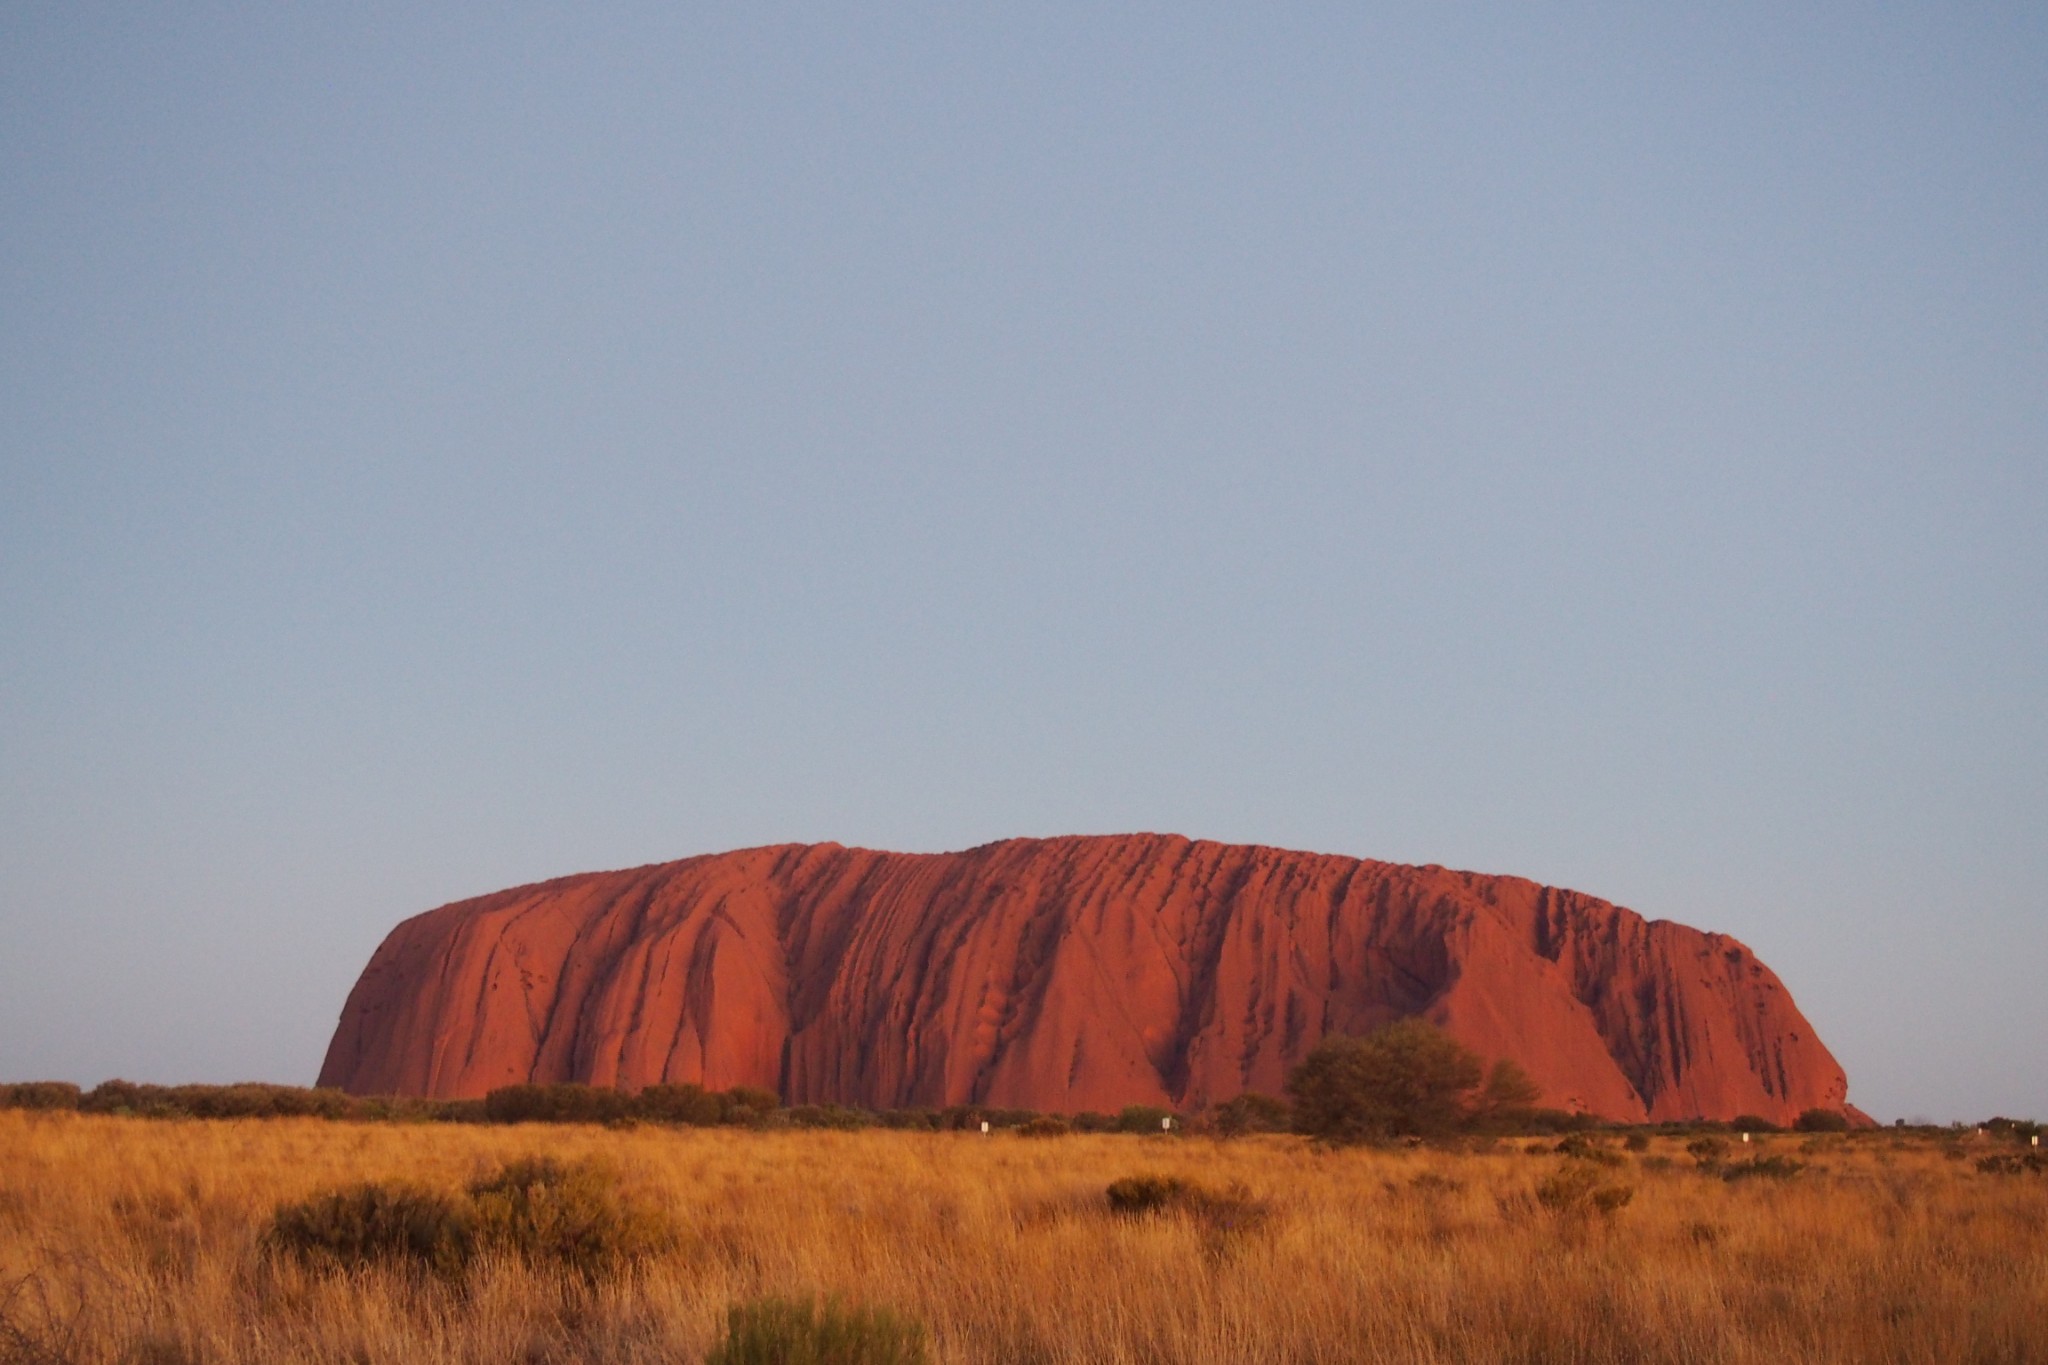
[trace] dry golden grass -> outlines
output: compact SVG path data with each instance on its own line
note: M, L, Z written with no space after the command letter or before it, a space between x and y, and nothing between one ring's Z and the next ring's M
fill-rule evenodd
M1563 1160L1510 1143L1488 1153L1320 1151L1294 1139L1021 1138L1003 1135L364 1125L304 1120L178 1122L0 1112L0 1360L70 1362L698 1361L717 1337L729 1305L764 1295L838 1295L902 1309L927 1323L938 1359L950 1362L2022 1362L2048 1360L2048 1178L1988 1175L1926 1143L1775 1136L1761 1145L1811 1163L1792 1181L1709 1179L1669 1140L1601 1174L1635 1186L1634 1200L1611 1216L1560 1217L1534 1197ZM489 1261L455 1284L397 1270L326 1276L264 1251L262 1231L278 1204L356 1180L411 1180L454 1189L504 1160L537 1153L608 1160L637 1195L665 1206L683 1235L660 1259L592 1285L575 1275ZM1108 1212L1104 1187L1133 1173L1178 1176L1219 1192L1242 1185L1238 1203L1131 1219Z

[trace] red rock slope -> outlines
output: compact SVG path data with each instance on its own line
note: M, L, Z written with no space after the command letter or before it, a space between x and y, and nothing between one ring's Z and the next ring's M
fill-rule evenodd
M663 1081L771 1087L792 1103L837 1102L873 1107L975 1103L1065 1112L1151 1102L1189 1110L1252 1089L1278 1094L1286 1073L1326 1032L1363 1033L1393 1018L1420 1012L1485 1056L1516 1059L1544 1089L1544 1103L1626 1120L1757 1115L1784 1123L1810 1107L1844 1107L1846 1077L1775 977L1743 944L1526 880L1150 835L1006 841L954 854L908 855L813 844L751 849L624 871L573 876L447 906L401 923L382 944L349 997L319 1080L358 1093L473 1097L510 1082L575 1080L632 1087Z

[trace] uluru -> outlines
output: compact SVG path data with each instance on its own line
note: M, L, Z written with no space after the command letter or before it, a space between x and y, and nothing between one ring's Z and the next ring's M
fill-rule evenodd
M467 1098L513 1083L577 1081L630 1088L680 1082L773 1089L788 1103L834 1103L872 1108L973 1104L1069 1112L1154 1103L1192 1112L1250 1090L1278 1094L1288 1071L1327 1033L1363 1034L1398 1017L1422 1015L1486 1058L1515 1060L1541 1088L1543 1104L1626 1122L1755 1116L1786 1124L1808 1109L1847 1110L1847 1078L1776 976L1742 943L1525 879L1150 834L1007 840L952 854L903 854L823 844L762 847L533 884L441 907L400 923L378 948L348 998L318 1081L357 1093Z

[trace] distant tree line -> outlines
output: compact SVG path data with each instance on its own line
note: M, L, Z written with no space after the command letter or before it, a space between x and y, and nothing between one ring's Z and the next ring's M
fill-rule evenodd
M1173 1133L1183 1131L1187 1120L1164 1108L1134 1104L1115 1114L1046 1115L1032 1110L983 1106L871 1110L835 1105L785 1106L772 1090L742 1086L716 1092L694 1084L660 1084L633 1090L573 1083L513 1085L493 1090L481 1099L448 1100L354 1096L338 1090L253 1083L167 1086L111 1080L87 1090L66 1082L42 1081L0 1085L0 1110L63 1111L157 1119L310 1118L358 1121L485 1123L651 1124L706 1127L863 1129L870 1128L933 1131L1017 1130L1036 1137L1075 1132Z
M1232 1137L1290 1131L1335 1144L1441 1140L1452 1137L1563 1134L1609 1125L1589 1116L1541 1106L1539 1090L1519 1066L1505 1058L1489 1064L1428 1022L1410 1017L1362 1037L1328 1036L1287 1076L1285 1099L1249 1092L1190 1116L1147 1105L1131 1105L1116 1113L1043 1114L1029 1110L969 1105L875 1111L839 1105L784 1106L775 1092L745 1085L717 1092L695 1084L658 1084L635 1090L570 1083L511 1085L468 1100L352 1096L338 1090L260 1084L159 1086L111 1080L84 1091L70 1083L45 1081L0 1085L0 1108L192 1119L305 1117L360 1121L496 1123L648 1124L703 1127L1011 1131L1032 1138L1076 1132ZM1759 1116L1740 1116L1725 1123L1698 1121L1647 1126L1663 1132L1774 1132L1779 1126ZM1810 1109L1793 1126L1804 1132L1846 1132L1851 1120L1838 1110ZM1998 1118L1981 1125L1990 1137L2028 1142L2042 1131L2035 1123Z

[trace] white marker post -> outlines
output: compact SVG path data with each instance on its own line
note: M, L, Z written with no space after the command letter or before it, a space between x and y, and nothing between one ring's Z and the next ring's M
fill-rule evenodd
M1741 1136L1741 1141L1745 1144L1749 1144L1751 1140L1750 1134L1747 1132L1743 1132Z
M1173 1125L1173 1121L1171 1117L1162 1117L1162 1131L1170 1131Z
M985 1135L991 1133L991 1126L989 1120L982 1120L980 1124L980 1132Z
M2036 1134L2031 1137L2031 1146L2038 1148L2040 1145L2040 1136Z

